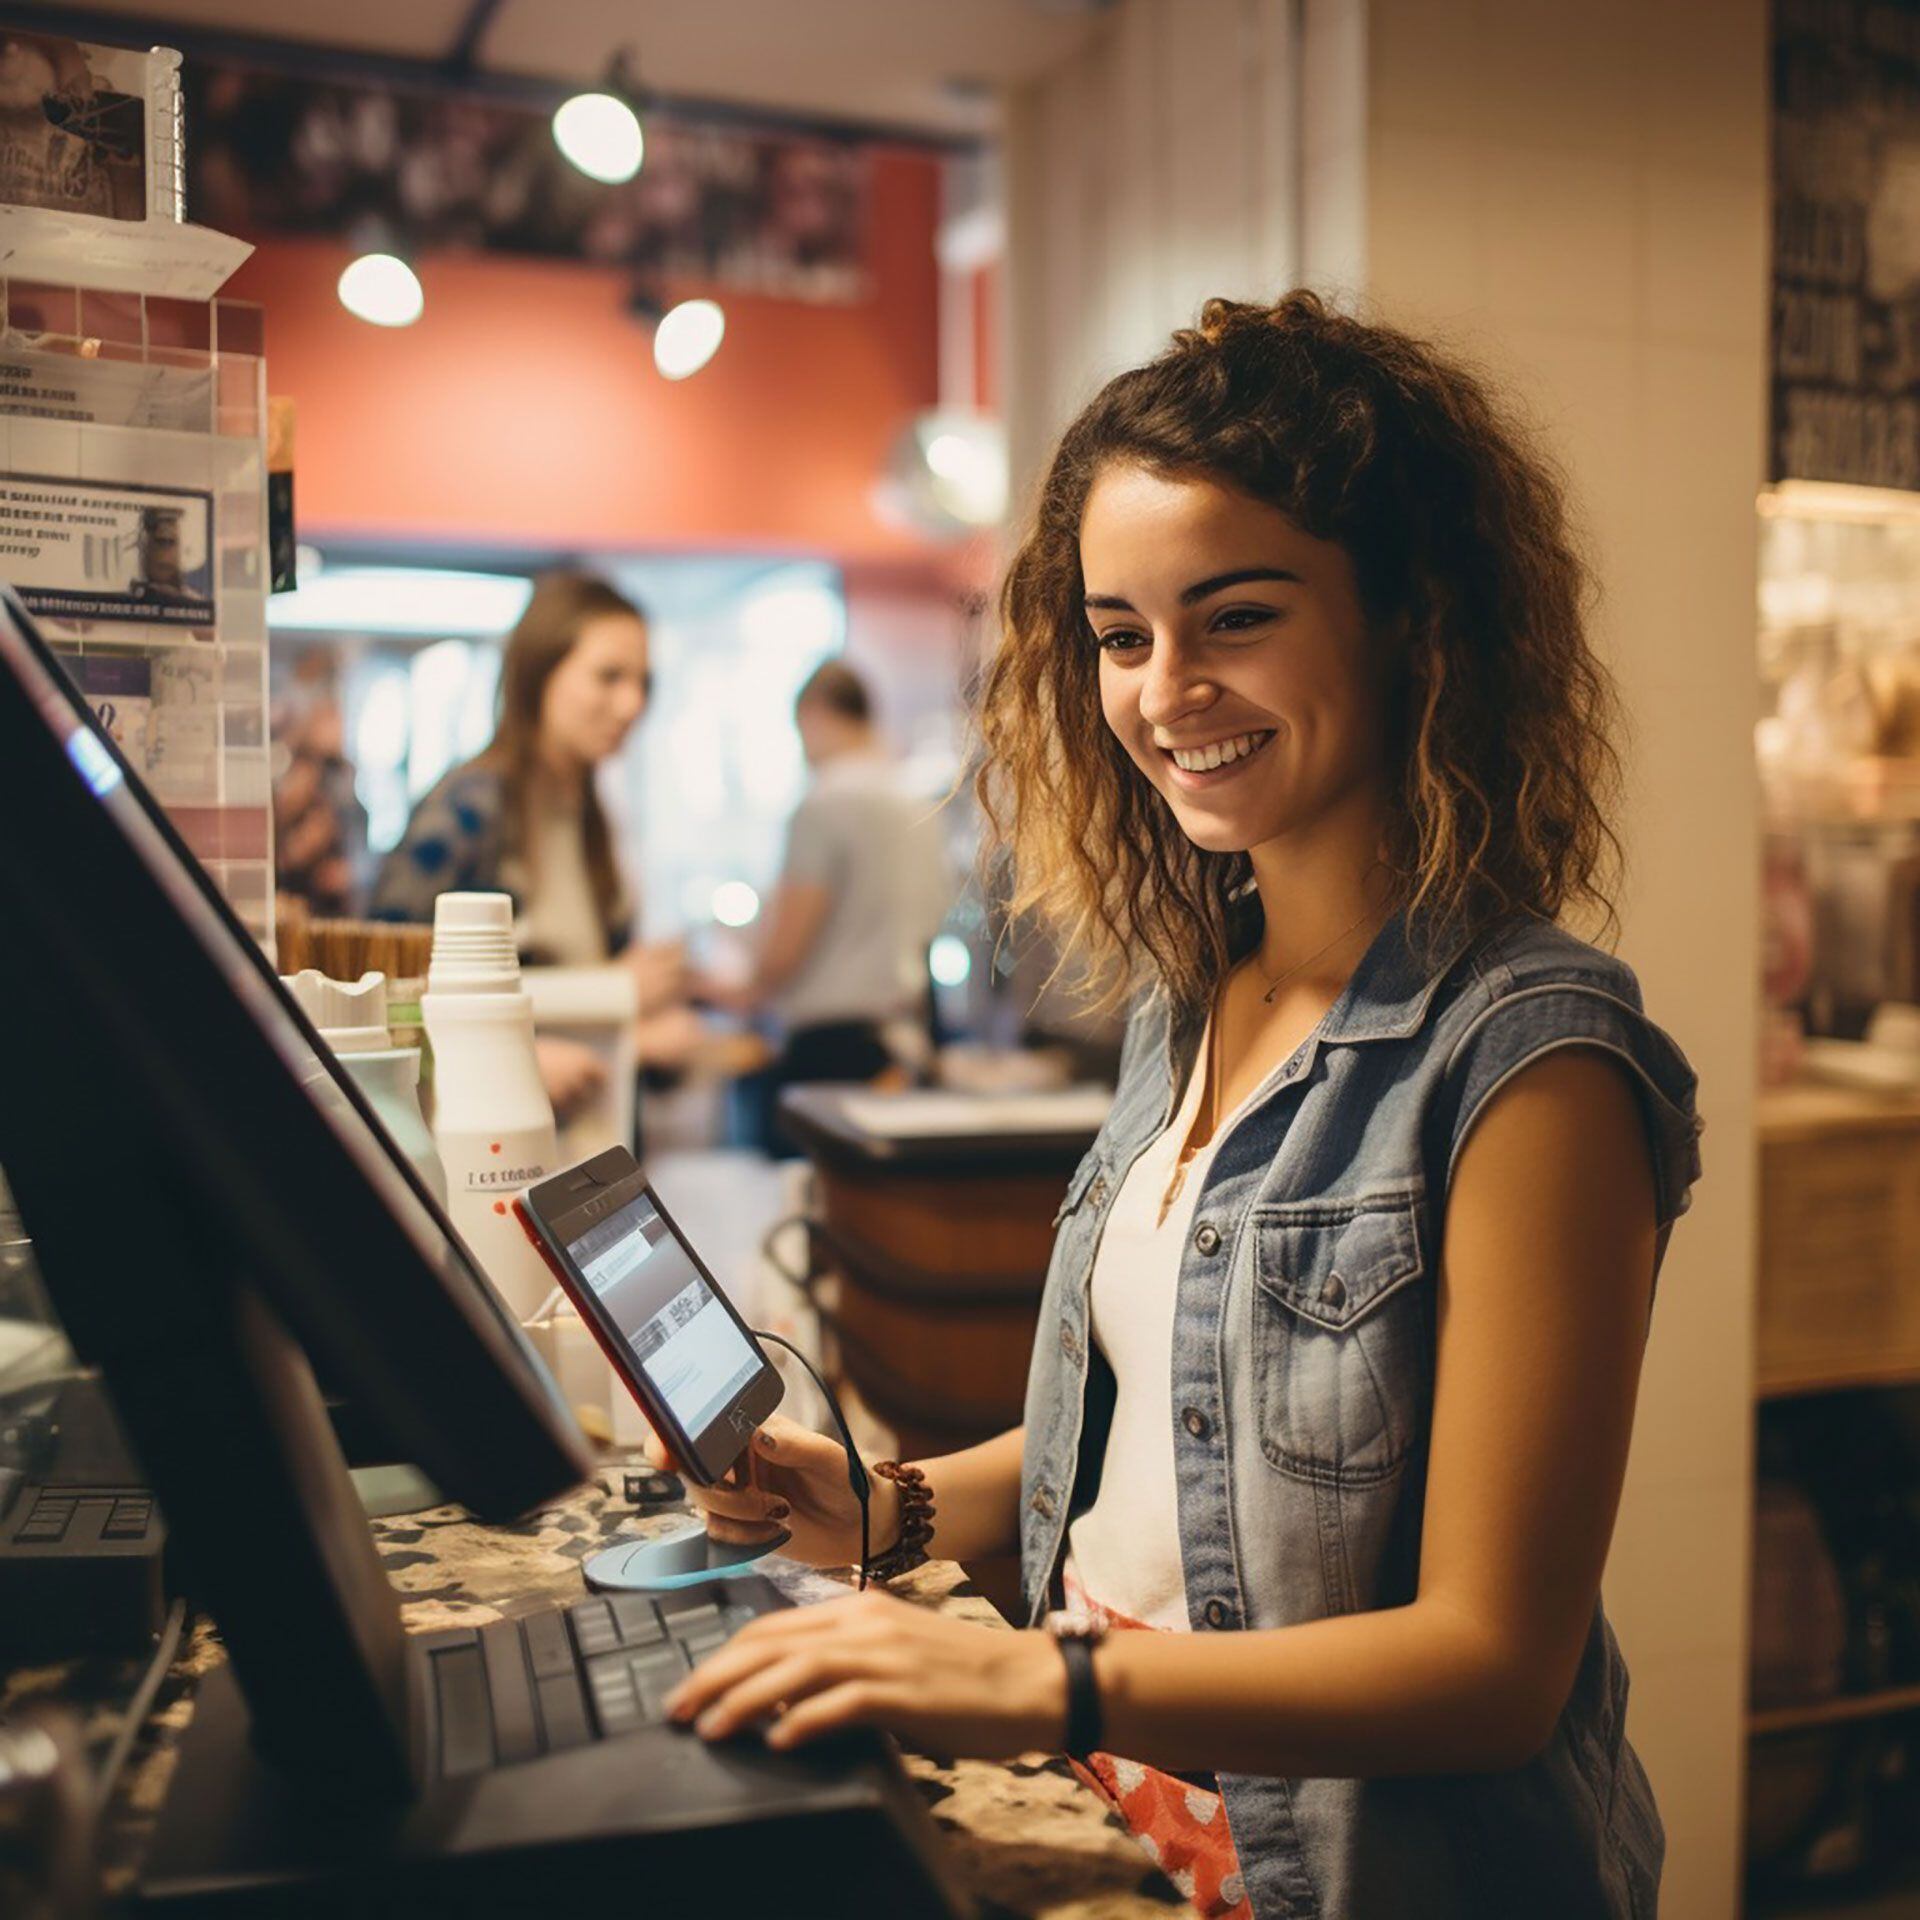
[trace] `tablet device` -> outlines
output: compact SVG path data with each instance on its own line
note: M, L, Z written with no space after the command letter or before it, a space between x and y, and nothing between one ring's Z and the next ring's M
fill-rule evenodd
M666 1210L638 1164L624 1148L612 1148L529 1189L515 1203L515 1210L602 1349L688 1477L705 1486L722 1480L744 1451L753 1430L779 1405L784 1385L754 1337Z

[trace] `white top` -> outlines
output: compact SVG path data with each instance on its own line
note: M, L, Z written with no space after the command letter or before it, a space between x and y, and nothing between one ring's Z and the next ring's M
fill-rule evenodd
M568 806L543 790L537 791L527 824L528 846L523 860L502 862L502 882L521 897L521 914L515 929L516 945L532 965L588 967L604 964L608 957L607 934L594 893L586 855L583 811L578 805Z
M1091 1336L1115 1375L1116 1399L1097 1498L1068 1528L1070 1573L1093 1603L1146 1626L1181 1629L1189 1627L1177 1518L1172 1353L1179 1269L1197 1201L1220 1143L1284 1068L1276 1068L1216 1128L1210 1140L1189 1161L1182 1184L1161 1220L1159 1211L1200 1105L1212 1023L1208 1024L1178 1112L1135 1162L1111 1203L1090 1282Z

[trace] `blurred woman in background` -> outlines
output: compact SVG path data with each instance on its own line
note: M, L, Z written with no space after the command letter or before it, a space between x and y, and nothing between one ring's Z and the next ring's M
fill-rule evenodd
M478 757L451 770L423 797L376 879L371 912L377 917L430 924L438 894L454 890L505 891L515 901L517 942L523 962L542 965L595 966L624 955L639 987L639 1054L648 1064L675 1065L690 1049L700 1029L684 1000L684 959L677 945L636 946L630 941L634 907L620 875L612 829L594 787L595 770L619 751L646 707L650 681L647 620L633 603L604 581L584 574L558 571L541 577L505 648L495 737ZM547 1091L563 1114L596 1091L604 1071L597 1054L577 1043L545 1036L539 1044Z

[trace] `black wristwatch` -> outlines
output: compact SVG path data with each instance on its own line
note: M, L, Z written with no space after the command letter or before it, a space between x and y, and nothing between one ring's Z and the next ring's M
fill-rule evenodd
M1105 1624L1091 1613L1069 1610L1049 1612L1043 1624L1061 1653L1067 1675L1066 1720L1062 1750L1070 1756L1083 1757L1099 1748L1103 1730L1103 1713L1093 1654L1106 1635Z

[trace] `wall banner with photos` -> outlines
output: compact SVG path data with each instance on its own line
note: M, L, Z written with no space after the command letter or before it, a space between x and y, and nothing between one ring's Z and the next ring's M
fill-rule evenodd
M1776 0L1774 11L1773 237L1770 476L1920 490L1920 7L1878 4L1871 0Z
M564 257L801 300L838 304L864 297L870 163L859 145L696 123L661 112L647 115L645 162L633 180L613 186L582 175L557 152L547 115L493 101L305 79L197 62L187 73L190 217L228 231L327 235L347 240L378 221L418 253L457 248Z

